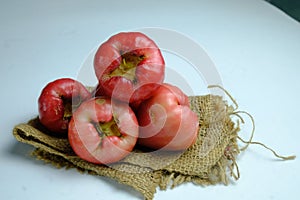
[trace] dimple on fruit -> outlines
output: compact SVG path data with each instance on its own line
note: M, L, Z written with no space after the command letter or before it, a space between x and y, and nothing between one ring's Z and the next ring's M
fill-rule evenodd
M121 32L111 37L97 49L94 59L94 67L95 73L99 82L99 86L104 95L130 103L139 102L150 97L153 91L155 91L164 80L165 70L165 62L160 50L153 40L144 34L139 32Z
M47 84L43 89L40 95L38 100L38 104L39 118L41 123L47 128L52 131L56 133L67 133L68 128L68 124L72 115L72 111L76 109L81 103L91 97L91 93L79 82L70 78L61 78L53 81Z
M114 101L106 97L96 97L85 102L75 111L69 124L68 138L72 148L79 157L87 161L97 164L108 164L119 161L130 153L134 147L136 143L138 135L138 123L135 115L131 109L126 103L118 101Z

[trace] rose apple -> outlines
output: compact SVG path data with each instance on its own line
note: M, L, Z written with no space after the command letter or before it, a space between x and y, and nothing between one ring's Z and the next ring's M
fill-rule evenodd
M169 84L164 83L157 91L155 91L152 97L142 102L138 109L137 114L140 126L140 130L138 142L139 144L153 149L172 150L182 150L186 149L195 143L197 137L199 125L197 114L190 109L188 97L177 87Z
M79 106L81 102L90 98L91 96L90 92L79 82L70 78L62 78L51 82L46 85L43 89L39 97L38 101L38 105L39 117L40 121L45 127L54 132L59 133L66 133L67 131L69 121L72 115L72 110Z
M103 90L104 94L113 98L132 103L133 102L140 101L150 97L152 93L157 89L164 79L165 69L165 63L160 50L153 40L139 32L121 32L111 37L97 49L94 59L94 70L100 85Z
M72 148L79 157L89 162L97 164L107 164L117 162L129 154L132 150L136 143L138 135L138 123L135 115L128 104L118 101L114 101L107 97L99 97L97 98L93 98L81 104L81 106L75 111L69 124L68 137Z

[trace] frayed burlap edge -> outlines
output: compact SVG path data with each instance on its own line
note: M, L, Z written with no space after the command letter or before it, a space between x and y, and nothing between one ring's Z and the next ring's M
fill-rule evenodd
M138 166L122 164L123 165L119 167L129 167L131 171L136 171L136 173L123 173L123 171L116 170L107 166L101 165L96 165L85 161L81 159L77 156L71 151L65 153L65 149L69 149L67 139L59 138L54 139L50 136L45 138L40 137L43 133L36 129L32 125L38 120L34 119L26 123L17 125L13 130L13 134L18 141L29 144L36 148L30 154L37 159L49 163L58 168L67 168L65 169L75 168L82 173L88 173L94 175L103 176L108 177L115 180L120 183L127 185L133 188L137 191L141 193L147 200L153 199L157 186L159 183L160 172L148 173L143 171L139 172L139 168ZM55 144L55 148L51 145L48 144ZM34 137L31 135L34 131ZM44 141L48 141L47 143Z
M157 187L163 190L169 188L173 188L179 185L187 182L191 182L197 185L209 185L221 183L227 185L231 176L238 180L239 176L239 173L236 162L236 157L239 153L239 149L237 143L237 134L239 130L239 125L233 127L229 133L229 141L227 141L220 158L218 160L209 170L200 176L195 174L191 175L177 172L176 169L172 170L164 169L155 171L151 170L148 172L142 169L142 172L125 174L112 169L110 170L104 166L106 170L101 170L101 167L86 162L77 157L72 151L64 152L67 149L71 149L65 138L54 138L51 136L46 136L46 139L40 137L40 134L44 134L39 130L35 129L36 133L33 138L31 134L34 121L32 119L29 123L17 125L13 130L13 134L18 141L32 145L37 148L32 153L36 158L52 164L57 167L76 168L82 172L87 172L94 175L107 176L119 182L130 186L144 195L145 199L153 199ZM139 171L140 170L139 166L122 163L122 167L134 168L133 170ZM226 116L229 117L233 112L232 107L226 105ZM50 142L55 143L55 148L49 145ZM223 99L220 97L216 97L218 100ZM214 96L206 95L211 98ZM234 126L233 122L230 123ZM140 180L144 180L141 183Z

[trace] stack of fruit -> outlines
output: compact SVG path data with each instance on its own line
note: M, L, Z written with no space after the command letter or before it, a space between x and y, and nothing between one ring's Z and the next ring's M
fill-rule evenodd
M94 68L98 83L91 92L80 82L70 78L61 78L47 84L42 91L38 100L40 121L44 126L55 134L67 137L75 153L81 158L89 162L97 164L107 164L117 162L130 154L134 148L139 147L148 148L153 150L174 151L185 150L196 142L199 126L198 116L190 108L188 97L178 87L164 82L165 72L165 61L158 46L147 36L139 32L123 32L112 36L98 48L94 58Z

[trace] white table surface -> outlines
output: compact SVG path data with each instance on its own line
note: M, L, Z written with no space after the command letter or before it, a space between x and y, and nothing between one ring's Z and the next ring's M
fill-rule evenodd
M275 149L279 153L285 155L295 154L300 156L299 137L300 45L300 24L276 8L261 0L193 1L82 1L59 0L52 1L16 0L6 1L2 0L0 8L0 81L1 85L0 134L0 189L1 199L12 200L29 199L33 200L42 199L72 200L87 199L142 199L141 195L130 188L119 184L106 178L80 174L75 170L57 169L27 156L32 147L17 142L12 135L12 127L37 115L37 99L43 86L49 81L62 77L76 77L79 69L90 51L113 34L122 31L128 31L145 27L158 27L177 31L188 36L202 46L215 64L220 75L224 86L237 99L241 110L246 110L252 114L256 122L255 141L260 141ZM158 190L154 199L286 199L297 199L300 195L299 160L280 162L268 151L258 146L252 145L237 159L242 178L228 186L221 185L205 187L186 184L172 190L162 191ZM249 120L241 132L242 137L247 138L251 129ZM196 86L205 88L204 84Z

